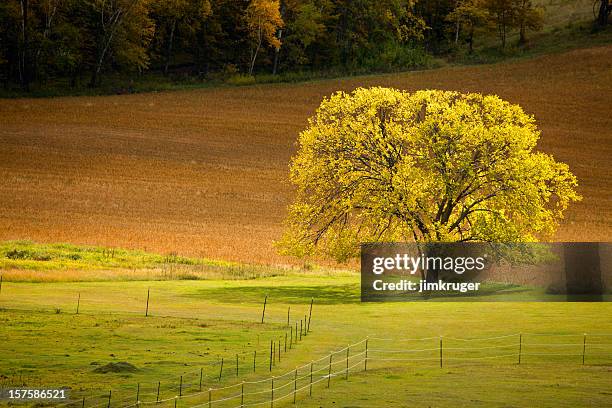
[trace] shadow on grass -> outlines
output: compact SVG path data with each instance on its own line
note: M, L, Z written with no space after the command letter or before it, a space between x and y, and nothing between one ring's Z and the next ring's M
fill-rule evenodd
M197 292L186 296L193 297L203 300L208 300L219 301L225 303L261 303L267 294L268 302L296 304L302 304L309 303L313 297L316 304L352 304L360 302L360 285L356 284L332 285L302 286L269 286L214 288L197 290Z

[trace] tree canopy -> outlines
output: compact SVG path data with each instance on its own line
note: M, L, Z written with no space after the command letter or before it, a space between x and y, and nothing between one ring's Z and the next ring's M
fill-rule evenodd
M535 150L540 134L533 117L525 113L520 106L504 101L497 96L434 90L425 90L412 93L377 87L368 89L359 88L351 93L339 92L324 100L299 137L299 149L291 164L290 179L297 188L297 195L286 221L286 232L280 244L283 253L299 256L316 254L330 256L341 261L357 255L360 243L399 241L434 242L465 242L470 241L503 242L536 241L552 235L569 204L581 198L576 191L577 181L566 164L555 161L551 155Z

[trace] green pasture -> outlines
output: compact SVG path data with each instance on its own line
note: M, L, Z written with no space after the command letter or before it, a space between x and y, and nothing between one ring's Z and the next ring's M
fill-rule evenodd
M266 379L271 375L278 376L322 357L315 365L313 396L309 396L307 368L300 368L296 399L299 406L371 407L376 406L601 406L611 405L612 336L602 336L612 333L611 307L610 303L452 302L359 303L359 276L312 276L280 276L246 280L203 280L75 282L34 283L4 281L0 295L1 352L0 381L31 386L70 386L74 396L87 398L86 406L105 406L109 388L113 390L111 406L125 406L134 401L138 383L143 401L155 400L156 386L161 383L162 399L176 396L181 374L185 395L199 391L199 371L203 369L204 389ZM361 357L351 357L364 351L364 342L350 349L349 381L344 379L344 350L333 356L334 371L329 390L325 378L328 354L369 337L370 357L367 372L363 372ZM311 299L315 298L310 333L284 353L284 336L287 332L287 312L290 307L290 324L306 319ZM378 361L375 350L413 350L422 350L419 361ZM269 341L282 344L281 360L269 371ZM207 394L177 400L177 406L206 406ZM118 362L130 363L135 369L98 373L97 369ZM515 352L519 333L523 333L522 363L518 366ZM438 359L438 335L444 339L444 366L440 369ZM219 408L240 405L239 399L214 404ZM586 364L582 365L583 333L587 333ZM290 406L293 400L291 395L276 402L275 406ZM290 373L284 390L278 391L275 399L292 388ZM268 295L265 323L261 324L262 305ZM515 336L467 342L460 340L511 335ZM248 388L265 393L268 382ZM508 347L499 359L493 346ZM218 379L221 356L225 359L222 379ZM215 392L221 397L236 395L232 390ZM147 291L150 291L149 316L145 317ZM256 349L256 371L251 370ZM173 406L173 399L158 406ZM461 360L473 356L484 359ZM235 371L238 353L238 377Z

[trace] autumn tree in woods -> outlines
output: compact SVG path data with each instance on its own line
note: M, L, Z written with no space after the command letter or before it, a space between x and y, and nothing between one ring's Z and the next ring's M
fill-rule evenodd
M257 57L263 45L267 44L277 50L281 47L281 40L276 36L277 32L284 24L280 14L279 4L279 0L251 0L246 12L246 22L249 34L254 42L249 72L252 75Z
M457 3L457 7L449 14L447 18L454 26L454 43L458 44L461 34L464 33L465 39L468 45L469 53L473 52L474 40L475 34L477 30L486 30L489 25L490 17L484 6L484 0L462 0Z
M97 86L103 67L111 55L118 65L129 68L144 69L148 67L149 61L149 55L147 51L147 47L154 33L155 27L149 16L149 0L88 0L88 4L92 11L89 22L95 49L95 57L90 86Z
M360 243L401 241L432 242L472 241L507 242L533 241L550 237L570 203L581 198L576 191L577 181L566 164L555 161L551 155L535 151L540 133L533 118L516 105L504 101L496 96L431 90L411 93L385 88L360 88L349 94L339 92L324 100L299 137L299 149L291 164L290 179L298 190L286 221L286 232L279 245L283 253L301 256L316 254L330 256L341 261L357 255Z

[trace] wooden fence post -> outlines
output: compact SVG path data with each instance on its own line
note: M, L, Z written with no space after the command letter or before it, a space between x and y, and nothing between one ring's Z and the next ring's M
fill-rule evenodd
M521 364L522 350L522 334L523 333L519 334L519 349L518 362L519 366Z
M244 406L244 380L241 385L241 408L245 407Z
M270 344L270 350L269 367L269 371L272 371L272 367L273 349L273 342L271 339Z
M264 322L266 306L267 302L267 297L268 297L266 294L264 301L263 309L262 314L261 323L263 324Z
M296 367L294 374L294 386L293 401L294 405L296 402L297 384L297 369Z
M108 408L110 408L111 402L112 390L109 390L108 400L107 407Z
M200 372L199 387L199 391L202 391L202 387L203 373L203 368L201 368Z
M236 354L236 377L240 376L239 375L239 356L240 355Z
M443 366L442 347L442 336L440 336L439 345L439 350L440 368L444 367Z
M313 364L311 361L310 368L310 384L309 395L312 396L312 392L313 378Z
M332 358L333 354L334 353L330 354L329 364L328 375L328 381L327 388L331 387L330 386L331 375L332 363Z
M274 404L274 376L272 376L271 381L271 408L273 408Z
M223 366L224 362L224 358L222 357L221 356L220 369L219 375L219 379L218 381L220 382L222 378Z
M290 341L289 345L290 349L292 348L293 338L293 327L290 327Z
M208 393L208 402L209 408L213 407L212 406L212 388L209 388Z
M285 331L284 347L284 352L287 352L287 334Z
M291 326L290 325L290 306L288 307L287 316L287 327Z
M309 332L310 330L310 326L312 314L313 305L314 301L314 298L311 298L311 302L310 306L308 322L307 327L307 331Z
M367 371L367 367L368 353L368 343L369 339L367 338L366 337L365 348L365 352L364 367L364 371Z
M149 303L150 292L150 288L148 288L147 295L146 308L145 317L148 317Z
M349 372L349 354L350 346L347 346L346 359L346 368L345 379L348 380Z
M160 384L161 384L158 380L157 394L156 398L156 402L159 402L160 392Z
M140 385L138 382L137 387L136 399L136 403L138 406L139 400Z
M257 352L258 351L254 350L253 361L253 370L254 374L256 370L256 360Z
M183 377L181 374L180 378L179 391L179 396L182 397L182 391L183 381Z
M586 347L586 338L587 334L585 333L584 332L583 341L583 346L582 361L582 365L585 365L585 361Z
M77 316L79 314L80 302L80 291L78 294L77 305L76 312Z

